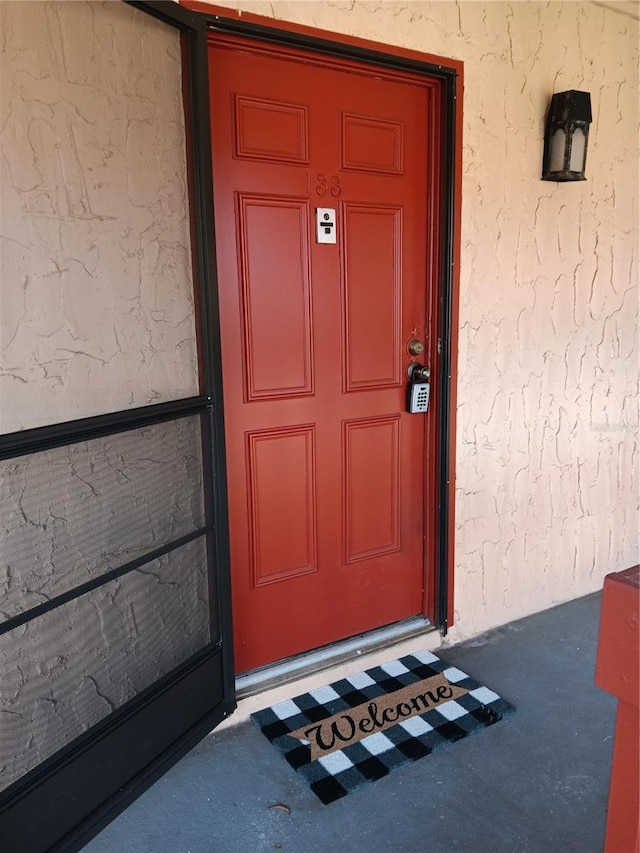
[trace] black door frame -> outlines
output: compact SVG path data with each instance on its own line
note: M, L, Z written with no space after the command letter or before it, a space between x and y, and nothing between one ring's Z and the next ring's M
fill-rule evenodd
M131 2L130 4L180 30L183 43L185 100L187 108L187 154L191 167L192 244L199 351L200 393L195 397L26 430L0 436L0 459L8 459L191 416L199 416L202 425L206 516L206 526L141 558L108 571L96 579L1 623L0 635L32 620L198 537L206 537L209 577L217 603L219 631L207 646L0 793L0 846L5 853L71 853L81 847L236 708L232 636L222 390L215 273L207 56L207 29L204 17L172 2Z

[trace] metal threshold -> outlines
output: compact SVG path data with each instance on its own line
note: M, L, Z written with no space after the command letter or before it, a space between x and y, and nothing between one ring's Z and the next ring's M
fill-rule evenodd
M332 667L356 659L362 655L382 650L387 647L423 634L427 634L436 630L435 625L421 615L342 641L239 675L236 679L236 694L238 699L244 699L303 678Z

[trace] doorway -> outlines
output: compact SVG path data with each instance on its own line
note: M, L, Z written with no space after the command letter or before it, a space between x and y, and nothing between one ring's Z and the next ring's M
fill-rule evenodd
M407 413L408 368L415 364L437 371L442 352L440 272L441 254L441 93L437 78L234 35L210 34L209 57L214 197L224 396L236 672L243 672L422 613L432 617L435 597L438 457L435 449L442 390L431 382L431 403L426 413Z

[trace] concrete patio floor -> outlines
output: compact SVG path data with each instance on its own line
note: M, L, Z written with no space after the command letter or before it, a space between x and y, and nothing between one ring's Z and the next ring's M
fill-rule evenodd
M600 608L598 593L509 624L474 640L439 652L442 657L501 694L517 708L515 715L420 760L325 807L250 721L211 734L83 849L85 853L297 853L447 853L454 850L469 853L598 853L603 850L616 701L593 684ZM286 803L290 813L273 806Z

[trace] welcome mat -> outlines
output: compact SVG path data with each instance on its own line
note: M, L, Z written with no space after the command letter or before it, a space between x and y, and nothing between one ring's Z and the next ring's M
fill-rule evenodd
M271 743L282 753L290 765L307 780L312 791L327 805L354 790L497 721L515 710L497 694L430 652L422 651L356 674L254 713L251 717Z

